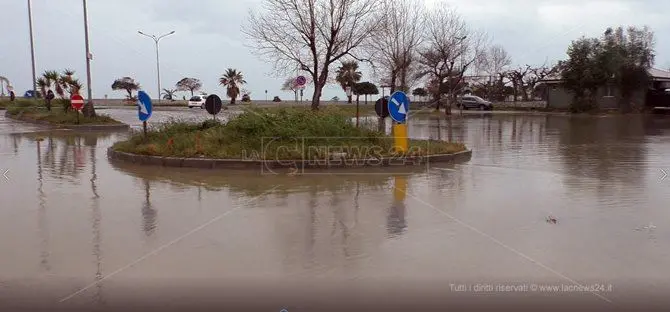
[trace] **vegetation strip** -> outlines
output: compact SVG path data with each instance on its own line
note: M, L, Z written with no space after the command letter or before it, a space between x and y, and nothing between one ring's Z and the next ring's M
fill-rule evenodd
M189 159L232 160L242 160L250 162L281 162L288 163L297 161L340 161L348 163L379 161L383 162L404 160L415 163L422 163L430 157L468 152L464 144L430 140L410 140L409 148L406 153L397 153L394 147L394 139L382 132L375 130L377 124L363 123L362 127L357 128L348 114L336 108L326 108L319 111L300 109L282 109L270 112L266 110L248 110L224 124L211 120L199 123L191 123L175 121L161 125L149 131L146 137L138 132L125 141L118 142L110 149L118 155L137 155L137 161L142 162L141 156L165 157L163 165L189 166L182 163Z
M88 117L80 115L78 120L76 113L71 110L69 100L58 99L53 101L54 105L50 111L38 101L32 100L17 100L11 104L5 105L6 109L5 116L14 119L23 121L60 127L64 127L82 129L127 129L129 126L114 119L106 115L98 114L92 117ZM0 104L5 104L1 101Z

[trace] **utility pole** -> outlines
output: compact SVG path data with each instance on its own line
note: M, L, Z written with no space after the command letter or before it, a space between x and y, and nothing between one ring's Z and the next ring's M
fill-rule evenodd
M31 52L32 76L33 96L37 99L36 70L35 54L34 43L33 29L32 6L32 0L27 1L28 5L29 25L30 38Z
M160 101L161 97L160 95L161 93L160 69L159 54L159 41L164 38L175 33L175 31L172 31L166 34L157 37L154 35L150 35L146 34L141 31L138 31L138 33L154 40L156 48L156 55L157 77L157 84L158 88L157 97L157 101Z
M88 104L93 105L92 101L92 97L91 66L92 55L90 51L89 38L88 26L87 7L87 0L83 0L84 23L85 35L86 60L87 82L87 90Z

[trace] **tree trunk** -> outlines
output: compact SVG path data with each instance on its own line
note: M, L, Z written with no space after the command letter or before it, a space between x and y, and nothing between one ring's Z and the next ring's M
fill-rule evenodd
M236 97L231 97L231 102L230 103L231 105L235 105L236 99Z
M194 94L194 90L193 89L189 90L191 91L191 95L193 98Z
M447 101L445 111L445 115L450 115L452 114L451 110L452 102L452 94L450 93L447 97Z
M322 85L318 82L316 82L315 85L315 89L313 95L311 107L313 111L314 109L315 111L319 109L320 99L322 92L323 85Z
M354 96L347 96L348 100L348 104L352 104L352 97Z
M403 67L402 71L401 69L400 78L401 89L403 92L407 92L409 91L406 82L407 84L407 79L406 68Z
M89 118L97 116L96 115L96 114L93 101L91 100L86 103L82 109L82 113L84 116L85 117Z
M396 73L395 71L392 71L391 83L390 88L390 94L392 95L396 90L396 84L397 80Z
M357 96L356 99L356 104L359 105L359 101L360 95L355 95Z
M321 73L319 75L318 80L316 79L314 80L315 88L312 100L312 110L319 110L320 103L320 99L322 94L322 90L324 87L327 81L328 73L328 67L324 66L322 69ZM315 74L316 72L316 64L315 66Z
M441 106L441 101L439 93L438 95L434 94L433 97L434 101L436 102L435 111L439 111Z
M517 83L513 83L514 93L514 97L513 101L516 102L517 102L518 90L519 87Z
M365 105L369 104L368 103L367 99L368 95L366 93L365 96Z
M523 96L523 100L525 101L529 101L528 89L524 87L522 87Z

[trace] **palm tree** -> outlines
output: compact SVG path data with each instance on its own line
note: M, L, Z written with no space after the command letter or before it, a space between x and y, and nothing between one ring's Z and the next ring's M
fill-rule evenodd
M230 104L234 106L236 98L240 93L240 89L239 86L246 83L241 72L237 71L236 69L228 68L225 72L220 79L220 85L226 87L227 96L231 98Z
M43 96L45 96L48 88L50 87L48 81L47 83L47 79L43 77L39 77L41 78L37 79L36 83L39 88L42 95Z
M79 94L79 91L83 88L83 84L77 79L71 79L68 84L68 88L70 95L71 96L75 94Z
M71 69L66 69L63 71L63 75L68 76L66 77L72 78L72 77L75 73L75 71Z
M344 61L341 66L337 69L336 74L336 80L345 91L347 87L353 88L356 83L360 81L362 77L362 72L358 71L359 67L357 61ZM348 103L352 103L352 97L350 94L348 97Z
M169 89L165 88L167 89L163 89L163 99L168 100L174 101L174 99L175 93L179 90L175 89Z
M52 87L52 85L57 84L58 78L59 80L59 76L58 72L54 71L45 71L42 75L42 77L45 81L47 85L45 89L50 90Z

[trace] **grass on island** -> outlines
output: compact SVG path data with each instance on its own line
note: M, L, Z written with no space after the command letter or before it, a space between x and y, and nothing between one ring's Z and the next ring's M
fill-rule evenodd
M226 107L230 110L246 110L250 109L258 111L264 111L274 113L284 110L311 110L311 102L306 101L302 104L291 104L283 103L271 104L269 103L257 104L253 102L249 103L244 103L233 105ZM321 105L320 110L332 110L334 109L341 113L351 116L356 116L356 105L355 102L351 104L337 104ZM359 112L360 116L365 116L376 115L375 110L374 102L369 102L366 106L363 101L359 105Z
M346 153L346 157L358 159L397 155L393 149L394 141L392 137L365 126L357 128L347 113L335 108L328 108L316 112L303 109L282 109L272 112L262 109L258 110L248 109L225 124L210 120L198 123L175 121L160 125L148 132L146 139L142 132L135 133L128 140L116 143L112 148L118 151L144 155L193 158L202 157L221 159L264 159L269 160L292 159L323 159L334 153ZM410 140L409 155L451 154L466 150L464 144L430 140Z
M58 125L113 125L122 123L104 114L98 114L94 117L86 117L82 114L79 114L79 119L77 119L77 114L71 109L66 112L64 109L65 105L70 105L69 100L59 100L52 101L51 111L47 110L42 101L37 100L17 100L6 107L8 114L16 118L31 121L44 121Z

